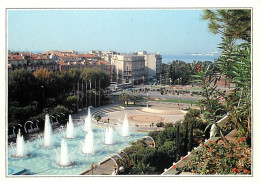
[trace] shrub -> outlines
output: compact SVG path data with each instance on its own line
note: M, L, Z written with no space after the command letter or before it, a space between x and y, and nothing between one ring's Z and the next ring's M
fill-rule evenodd
M183 170L190 172L204 174L251 174L251 149L248 145L245 136L232 142L233 147L227 147L224 143L222 139L216 143L211 141L207 144L203 143L201 148L199 151L193 152L193 156L191 160L187 162Z
M99 115L95 115L95 117L96 121L100 121L101 119L101 115L97 114Z
M173 127L173 123L166 123L164 126L164 128L166 128Z
M160 122L155 125L158 127L163 127L164 125L164 123L162 122Z

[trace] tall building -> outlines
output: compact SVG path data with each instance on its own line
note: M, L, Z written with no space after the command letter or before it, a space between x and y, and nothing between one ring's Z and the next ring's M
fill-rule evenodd
M111 64L114 65L114 69L115 81L118 83L131 83L138 80L142 80L145 75L145 63L144 56L140 55L130 54L127 54L123 55L114 55L111 59Z

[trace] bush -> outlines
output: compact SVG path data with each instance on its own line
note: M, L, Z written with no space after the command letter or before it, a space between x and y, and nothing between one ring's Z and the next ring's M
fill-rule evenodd
M155 139L156 146L159 147L163 145L165 145L163 144L167 141L174 141L176 138L176 128L171 127L169 128L168 128L164 130L159 132Z
M58 106L54 108L52 112L49 114L54 115L58 115L56 114L60 115L61 113L65 113L63 114L68 115L69 113L69 111L65 106L59 105Z
M211 141L207 144L202 144L201 150L193 152L193 156L191 160L188 161L183 169L185 171L196 173L205 174L251 174L251 149L248 145L245 137L239 139L232 142L233 148L229 147L224 144L223 140L221 140L216 143Z
M160 122L155 125L158 127L163 127L164 125L164 123L162 122Z
M166 128L173 127L173 123L166 123L164 126L164 128Z
M100 121L101 119L101 115L97 114L99 115L95 115L95 119L96 121Z

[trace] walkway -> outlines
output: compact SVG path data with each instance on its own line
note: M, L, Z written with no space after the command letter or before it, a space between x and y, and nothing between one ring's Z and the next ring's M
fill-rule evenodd
M114 166L115 163L114 162L112 159L108 159L108 160L101 164L98 164L96 168L94 170L93 168L93 174L92 173L92 171L89 169L79 174L81 175L112 175L113 172L115 171Z

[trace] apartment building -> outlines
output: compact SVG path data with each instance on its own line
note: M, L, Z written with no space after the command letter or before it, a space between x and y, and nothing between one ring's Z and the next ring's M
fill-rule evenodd
M137 55L133 54L127 54L123 55L114 55L111 59L111 63L114 67L113 66L115 78L117 83L131 83L137 80L142 80L144 76L145 72L145 63L144 56Z
M74 68L80 69L84 68L101 69L105 71L110 77L111 80L112 78L112 65L102 60L97 60L88 61L84 60L78 61L72 61L70 62L62 61L63 60L59 61L59 70L63 71L67 71Z
M160 54L161 53L153 54L147 54L147 52L146 51L145 51L138 52L138 55L143 55L145 60L145 76L149 78L158 78L158 80L162 71L162 58Z

